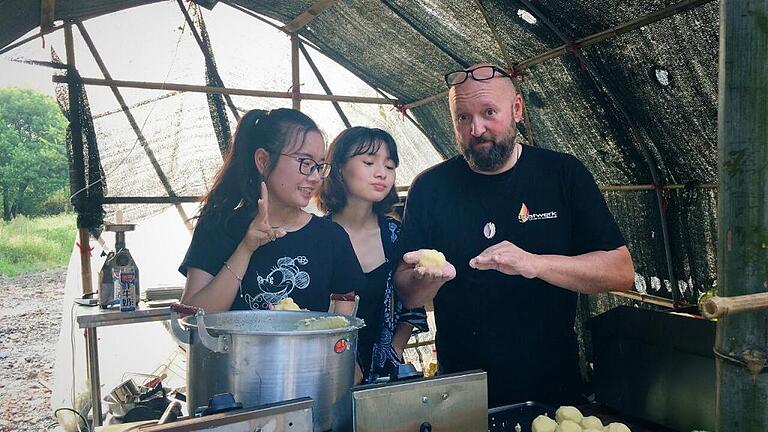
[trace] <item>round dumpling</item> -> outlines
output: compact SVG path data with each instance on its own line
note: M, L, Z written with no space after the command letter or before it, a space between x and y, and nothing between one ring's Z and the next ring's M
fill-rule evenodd
M301 310L301 309L290 296L281 300L276 304L274 305L273 310L293 311L297 311Z
M586 416L581 420L580 424L582 428L586 430L591 429L603 430L603 425L600 419L594 416Z
M631 432L631 431L628 426L622 423L614 422L615 423L611 423L604 428L604 432Z
M572 406L562 406L557 409L555 417L557 422L561 423L565 420L569 420L579 424L583 418L582 413L576 408Z
M446 259L443 253L436 250L431 249L422 250L419 256L418 267L442 269L446 263Z
M573 421L569 420L563 420L559 424L555 430L555 432L582 432L581 426L577 423Z
M538 415L532 423L532 432L554 432L558 425L556 421L544 415Z
M583 429L583 432L604 432L604 430L602 428L598 429L590 428L588 429Z

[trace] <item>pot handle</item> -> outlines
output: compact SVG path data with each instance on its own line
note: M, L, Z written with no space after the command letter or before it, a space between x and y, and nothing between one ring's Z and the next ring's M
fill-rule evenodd
M189 315L197 312L197 308L179 303L170 304L170 326L172 335L180 342L189 345L190 341L190 333L180 326L179 321L181 315Z
M185 314L187 315L194 314L196 318L198 334L203 345L210 350L219 353L228 353L231 347L231 335L221 335L217 337L212 336L208 331L205 325L204 320L205 311L201 308L196 307L179 303L175 303L170 307L172 314L171 326L173 330L174 335L186 344L190 344L190 334L182 328L178 323L178 318L179 314ZM183 332L183 336L179 334Z

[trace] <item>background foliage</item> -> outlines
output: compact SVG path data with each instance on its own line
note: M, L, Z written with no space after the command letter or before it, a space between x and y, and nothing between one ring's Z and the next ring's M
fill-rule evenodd
M53 99L34 90L17 88L0 89L0 197L3 207L3 219L8 221L21 214L29 216L60 213L68 208L68 177L65 138L67 122Z

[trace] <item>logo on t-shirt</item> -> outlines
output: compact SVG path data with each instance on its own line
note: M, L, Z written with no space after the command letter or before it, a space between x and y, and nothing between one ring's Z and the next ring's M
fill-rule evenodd
M520 211L518 215L518 219L520 223L525 223L529 221L541 220L550 219L557 219L557 212L553 211L542 213L530 213L529 209L525 203L522 203Z
M264 276L257 273L257 282L260 293L254 296L247 294L243 297L252 309L263 309L267 308L268 304L276 304L282 300L290 296L294 289L304 290L310 285L310 277L309 273L299 268L300 265L305 265L309 262L307 256L298 256L294 258L288 257L283 257L277 260L277 265L271 269L269 273Z

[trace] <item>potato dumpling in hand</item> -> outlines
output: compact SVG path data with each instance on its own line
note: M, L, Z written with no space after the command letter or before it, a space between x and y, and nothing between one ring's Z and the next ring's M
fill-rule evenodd
M564 420L560 422L554 432L583 432L580 424L570 420Z
M569 420L579 424L583 418L582 413L576 408L572 406L562 406L557 409L555 417L557 422L561 423L566 420Z
M539 415L533 420L532 425L532 432L554 432L558 425L556 421L544 415Z
M601 421L598 417L592 416L586 416L581 420L580 424L582 428L586 430L590 429L603 430L603 425Z
M273 310L290 311L300 311L301 309L290 296L281 300L276 304L274 305Z
M418 267L431 268L442 269L447 262L444 254L436 250L430 249L423 249L419 255Z
M616 423L611 423L604 428L604 432L631 432L631 431L628 426L622 423L614 422Z

